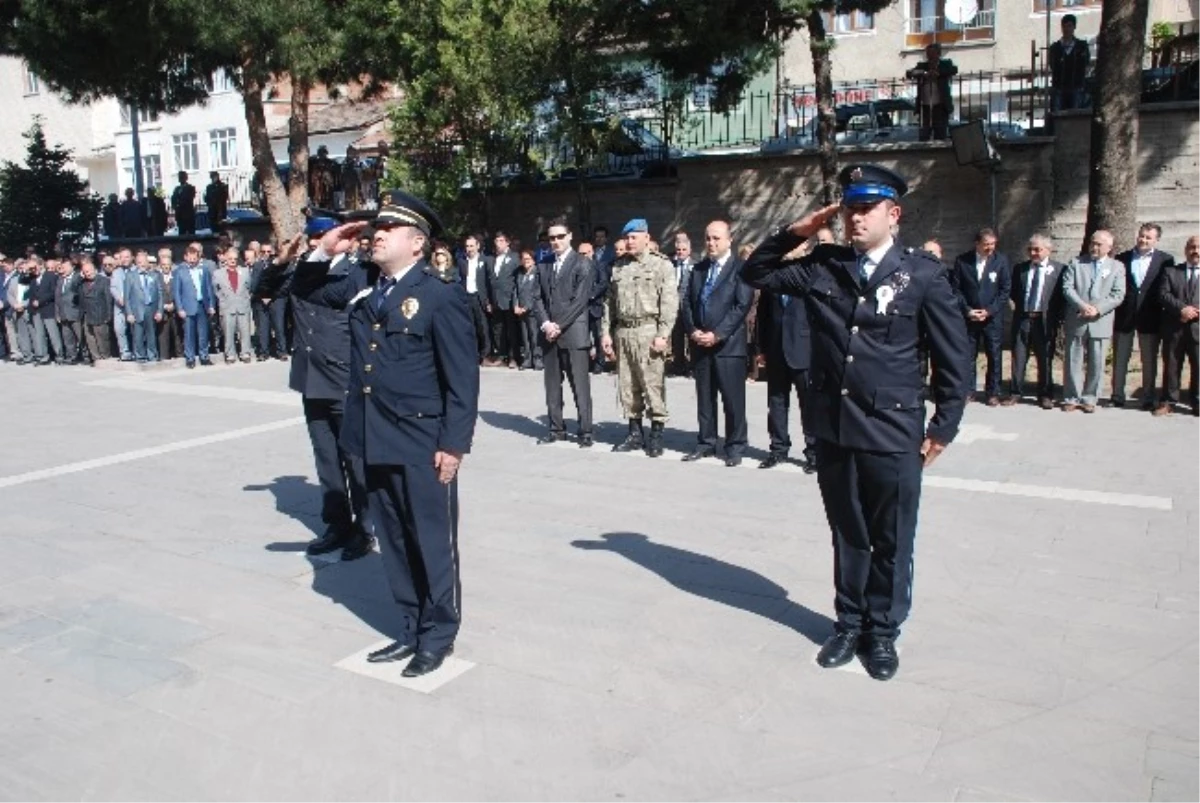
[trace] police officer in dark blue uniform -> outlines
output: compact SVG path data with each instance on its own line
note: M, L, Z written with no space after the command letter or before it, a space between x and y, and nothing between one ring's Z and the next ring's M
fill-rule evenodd
M460 623L457 470L472 441L478 405L479 369L474 325L465 289L450 277L443 278L426 261L432 238L442 228L435 214L419 199L397 190L383 194L373 228L371 261L361 289L350 297L351 284L329 289L325 301L349 308L352 345L351 371L340 445L365 462L370 514L378 535L387 579L401 612L403 634L397 641L367 657L372 663L411 659L402 674L413 678L436 670L453 649ZM354 249L365 222L345 224L326 234L309 260L324 261Z
M900 200L907 190L905 181L893 172L873 165L851 165L842 171L843 202L812 213L770 236L746 262L742 276L753 286L804 298L813 340L806 417L817 442L818 479L834 543L836 630L816 658L822 667L842 666L859 653L870 676L889 680L899 668L894 642L911 607L912 560L923 471L956 436L964 409L969 347L966 328L945 270L929 253L903 248L891 235L901 216ZM824 244L796 261L783 258L840 211L852 247ZM936 411L926 427L918 346L926 336L935 366L932 382Z
M333 288L362 286L362 267L346 256L339 256L332 265L298 261L293 269L292 263L305 239L318 238L338 225L336 220L324 217L311 217L303 234L284 245L278 257L264 270L258 288L259 295L276 298L290 291L296 354L291 363L289 387L302 394L304 412L322 494L322 520L328 525L324 535L308 544L306 553L313 556L341 549L341 560L353 560L369 554L374 543L366 524L367 495L362 460L339 447L350 364L350 331L348 313L327 303L323 296Z

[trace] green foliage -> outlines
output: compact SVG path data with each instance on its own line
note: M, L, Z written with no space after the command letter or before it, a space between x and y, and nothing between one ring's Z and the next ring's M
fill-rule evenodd
M6 161L0 168L0 251L10 254L21 253L30 245L43 254L51 253L60 243L69 249L75 247L94 230L101 206L100 198L88 193L88 185L69 167L72 157L70 150L48 147L40 120L36 119L24 136L28 143L24 165Z
M1175 26L1170 23L1163 21L1159 21L1152 24L1150 30L1150 36L1152 47L1160 47L1166 42L1174 38L1176 34Z

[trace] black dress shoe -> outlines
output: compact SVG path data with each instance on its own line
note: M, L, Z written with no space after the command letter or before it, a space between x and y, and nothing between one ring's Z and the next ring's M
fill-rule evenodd
M351 561L361 558L371 553L374 545L374 539L370 536L360 533L351 538L342 548L340 559L342 562Z
M201 358L200 363L203 366L212 366L213 364L210 358L204 357L206 358Z
M453 647L448 647L438 652L420 651L415 654L412 660L402 672L403 677L412 678L419 677L431 673L440 667L446 658L453 652Z
M591 448L594 444L594 440L592 434L584 434L579 436L578 444L580 448Z
M567 438L564 433L549 433L544 435L537 440L537 444L544 445L563 441Z
M725 465L728 467L736 467L741 465L742 459L742 455L734 455L732 456L727 456L725 460Z
M693 462L707 457L711 457L715 456L715 451L710 449L699 448L681 458L682 462Z
M393 643L379 650L369 653L367 657L368 662L375 663L392 662L402 660L417 653L415 645L407 644L400 642L393 642Z
M758 468L763 469L769 469L787 461L787 457L786 453L780 453L772 452L763 460L759 464Z
M194 369L196 364L196 360L186 360L186 367L189 369Z
M803 470L805 474L813 474L817 472L818 468L815 456L810 454L807 454L802 465Z
M864 640L862 656L862 662L868 674L874 679L884 681L891 679L896 673L899 663L893 638L879 636L866 636Z
M819 652L816 660L819 666L826 668L835 668L849 663L854 657L858 648L861 635L859 631L847 631L836 633L826 641Z
M340 532L330 527L321 537L312 541L307 545L305 550L306 554L312 556L324 554L335 551L343 547L346 543L348 539Z

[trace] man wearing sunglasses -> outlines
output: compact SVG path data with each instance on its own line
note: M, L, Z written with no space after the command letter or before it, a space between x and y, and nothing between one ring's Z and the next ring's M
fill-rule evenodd
M436 670L453 650L461 619L457 537L458 515L457 472L463 456L470 450L478 408L479 370L474 328L466 291L449 276L442 277L426 260L432 240L442 227L435 214L423 201L398 190L383 195L378 214L372 223L372 255L361 280L331 286L324 298L332 306L349 308L352 356L340 445L365 463L370 515L379 539L386 576L399 609L398 640L368 657L374 663L411 659L402 674L413 678ZM365 221L338 226L324 235L308 261L321 263L355 248Z
M817 655L817 664L829 668L847 664L858 652L870 677L888 681L899 668L894 643L911 606L912 563L923 468L932 464L957 433L965 402L969 348L965 322L944 269L931 254L902 247L891 234L899 223L906 182L892 171L873 165L850 165L840 173L843 201L808 215L774 233L748 259L741 273L751 286L794 296L805 303L813 342L805 413L816 441L818 482L833 536L836 630ZM785 257L840 212L849 245L821 244L796 261ZM932 356L935 413L926 427L919 348L926 339Z

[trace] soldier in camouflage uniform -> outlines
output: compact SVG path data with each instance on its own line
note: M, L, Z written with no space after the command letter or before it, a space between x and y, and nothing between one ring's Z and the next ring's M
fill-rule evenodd
M650 249L648 223L643 219L633 219L625 226L622 233L628 243L628 253L614 263L611 282L603 313L601 345L607 357L617 362L620 399L624 413L629 422L629 436L613 450L625 452L644 447L648 457L659 457L662 453L662 431L668 416L665 395L665 366L670 348L670 337L679 308L674 266L664 256ZM648 437L644 436L642 417L648 412L652 428Z

